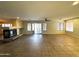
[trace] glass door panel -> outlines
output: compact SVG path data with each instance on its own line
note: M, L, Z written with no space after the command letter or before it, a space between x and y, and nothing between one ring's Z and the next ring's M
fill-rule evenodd
M33 33L39 34L37 33L42 33L42 24L40 23L32 23L32 30L35 32Z

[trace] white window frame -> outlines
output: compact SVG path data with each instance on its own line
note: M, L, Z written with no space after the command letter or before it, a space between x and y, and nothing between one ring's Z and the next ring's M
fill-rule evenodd
M44 31L47 31L47 23L42 23L42 28L43 26L42 30Z
M73 32L73 22L66 22L66 31L71 32Z
M64 30L64 23L60 22L58 23L57 24L57 30L60 31Z
M32 31L32 24L31 23L27 23L27 31Z

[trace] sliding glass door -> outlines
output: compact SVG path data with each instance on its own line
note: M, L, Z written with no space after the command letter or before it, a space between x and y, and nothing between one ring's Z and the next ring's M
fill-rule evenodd
M47 24L45 23L28 23L27 26L27 31L32 31L36 34L44 33L42 32L47 30Z
M32 30L33 30L35 34L42 33L42 24L40 23L32 23Z

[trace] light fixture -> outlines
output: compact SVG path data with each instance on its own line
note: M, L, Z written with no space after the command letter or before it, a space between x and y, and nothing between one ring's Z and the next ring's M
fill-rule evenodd
M78 4L79 2L79 1L75 1L75 3L74 1L72 5L74 6Z
M18 20L20 17L17 17Z

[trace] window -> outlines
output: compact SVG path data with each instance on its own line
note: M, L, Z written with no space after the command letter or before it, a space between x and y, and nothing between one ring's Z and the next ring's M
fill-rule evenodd
M67 22L66 25L66 31L73 32L73 23L71 22Z
M12 24L2 24L2 27L12 27Z
M43 31L46 31L47 29L47 23L43 23Z
M32 23L32 31L36 30L35 29L35 23Z
M31 31L31 23L28 23L27 26L27 31Z
M5 27L5 24L2 24L2 27Z
M64 23L57 23L57 30L64 30Z
M44 31L48 30L47 29L47 23L27 23L27 31L36 31L37 29L41 31L43 30Z

